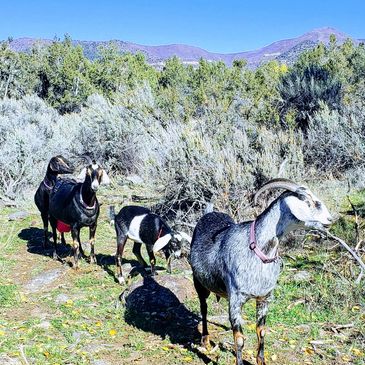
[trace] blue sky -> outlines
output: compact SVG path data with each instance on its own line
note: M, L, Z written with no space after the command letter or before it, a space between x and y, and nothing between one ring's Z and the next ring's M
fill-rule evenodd
M0 39L5 39L9 36L16 38L20 37L53 38L57 36L62 38L67 32L72 39L89 40L101 40L120 39L142 44L153 45L176 43L195 45L211 51L225 53L256 49L280 39L296 37L314 28L331 26L356 38L365 38L365 1L330 1L324 0L278 1L230 1L188 0L184 1L146 0L115 1L109 0L72 0L6 0L0 2Z

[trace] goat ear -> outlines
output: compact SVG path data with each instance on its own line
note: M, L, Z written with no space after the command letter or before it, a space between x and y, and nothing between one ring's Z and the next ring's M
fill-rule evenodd
M110 183L110 179L108 175L105 170L103 170L101 178L101 184L105 185L109 185Z
M301 200L297 197L293 196L288 196L285 200L285 201L291 212L299 221L305 222L313 220L313 217L310 209L307 203L307 199L303 200Z
M155 253L157 252L167 245L170 241L172 237L171 234L167 234L163 236L156 241L153 247L153 252Z
M59 164L57 160L53 159L50 162L50 169L55 172L58 172L59 170Z
M186 239L190 244L192 240L192 237L191 237L187 234L184 232L179 231L178 233L182 236L182 238Z
M86 176L86 172L87 168L85 168L87 167L83 168L77 178L78 180L83 181L84 181Z

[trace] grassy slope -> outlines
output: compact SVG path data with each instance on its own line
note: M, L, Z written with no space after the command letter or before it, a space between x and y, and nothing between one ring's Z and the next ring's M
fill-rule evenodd
M117 302L122 289L107 271L114 271L113 257L115 246L114 229L108 225L104 204L98 228L96 249L104 265L91 265L82 260L80 272L76 272L68 266L54 261L40 249L42 233L40 217L35 212L23 221L9 222L7 218L12 210L4 209L0 216L1 231L0 237L0 358L2 362L10 358L18 359L21 363L38 364L98 364L97 360L104 360L106 364L201 364L210 359L217 364L234 364L231 331L213 324L209 324L213 341L220 345L211 353L201 354L197 346L199 339L194 339L195 344L188 344L188 334L182 334L182 340L174 344L168 336L164 339L152 331L144 331L126 322L126 309ZM285 266L268 316L267 355L268 363L279 364L364 364L365 359L364 350L365 316L364 289L356 286L346 278L354 265L350 265L348 259L336 251L326 249L334 243L325 245L308 242L299 249L291 249L285 260ZM253 363L256 344L254 318L254 302L249 302L244 306L245 331L248 338L245 347L245 358ZM43 271L62 268L62 274L54 283L35 293L27 293L24 286L34 277ZM211 296L209 306L209 317L221 318L227 326L226 312L227 304L224 299L217 304ZM291 279L296 270L308 270L313 278L308 282L296 283ZM185 304L189 310L199 314L198 301L194 295ZM127 245L126 258L132 259L131 245ZM28 242L34 245L36 253L27 252ZM334 326L352 324L352 327L335 330ZM351 217L343 225L351 225ZM362 197L356 197L356 203L361 202ZM178 270L172 275L180 275Z

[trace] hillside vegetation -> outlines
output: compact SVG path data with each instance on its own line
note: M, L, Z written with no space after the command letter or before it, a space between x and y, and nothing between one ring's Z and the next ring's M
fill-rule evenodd
M147 64L142 55L119 54L113 44L100 50L97 58L91 62L67 37L46 47L35 47L29 54L10 51L7 41L0 45L0 202L2 209L0 220L4 228L0 235L0 307L6 309L4 319L0 318L0 349L8 358L38 364L97 364L98 359L112 363L160 364L163 357L167 364L212 362L218 364L230 364L233 360L229 343L219 348L215 354L200 354L192 344L199 341L191 326L176 340L176 327L161 337L161 333L142 327L146 319L132 317L115 303L121 291L113 276L114 233L107 220L107 205L136 203L152 206L172 222L179 224L191 233L207 202L238 220L252 218L255 212L246 208L254 191L268 179L280 176L308 185L326 204L338 220L332 229L335 234L341 236L363 256L365 164L365 47L348 41L338 46L333 36L328 46L321 44L303 53L292 66L272 61L252 70L241 61L235 61L231 68L220 62L200 61L197 67L184 66L177 58L170 58L161 71ZM272 362L280 364L362 364L364 360L364 279L356 285L359 270L349 257L331 242L312 236L296 235L284 243L283 254L287 264L276 294L278 299L269 315L269 323L273 329L268 355ZM61 274L68 278L34 292L24 289L39 273L62 265L52 261L41 247L40 219L31 200L52 156L61 154L83 166L79 156L90 152L108 171L112 179L111 190L102 192L102 216L97 235L97 252L108 254L98 257L99 268L83 262L81 273L75 273L64 266ZM23 222L8 223L7 216L15 211L14 206L26 209L30 214ZM298 284L292 282L292 271L309 270L311 280ZM197 298L193 296L184 304L192 318L199 312ZM231 341L231 332L215 327L215 341ZM211 315L220 316L226 312L226 302L216 304L211 300ZM251 333L245 357L252 359L256 341ZM253 307L248 306L247 313L253 322ZM175 276L183 275L185 269L175 269Z

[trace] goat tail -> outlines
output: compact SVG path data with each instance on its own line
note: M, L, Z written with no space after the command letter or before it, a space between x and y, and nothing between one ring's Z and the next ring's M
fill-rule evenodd
M109 221L110 225L114 225L115 219L115 207L116 206L112 205L108 207L108 211Z

